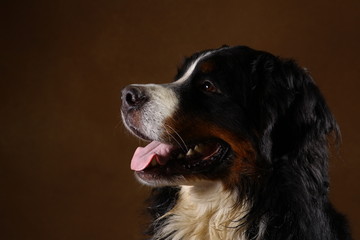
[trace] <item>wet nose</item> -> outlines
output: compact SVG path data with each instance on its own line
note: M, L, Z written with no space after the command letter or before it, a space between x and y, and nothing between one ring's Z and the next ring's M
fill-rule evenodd
M148 97L144 88L139 86L135 86L129 85L122 90L122 106L123 110L139 109L140 108L148 101Z

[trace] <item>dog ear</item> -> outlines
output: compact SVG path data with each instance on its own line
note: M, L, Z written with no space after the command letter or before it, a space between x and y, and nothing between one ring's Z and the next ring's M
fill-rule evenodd
M262 55L254 62L252 71L253 77L252 88L252 100L256 108L252 110L255 122L256 134L260 139L258 149L270 165L274 160L286 156L295 156L305 153L300 151L311 151L315 158L317 154L327 154L327 149L323 148L327 146L327 136L333 132L338 140L340 134L337 124L326 103L322 95L309 74L292 60L283 60L269 54Z

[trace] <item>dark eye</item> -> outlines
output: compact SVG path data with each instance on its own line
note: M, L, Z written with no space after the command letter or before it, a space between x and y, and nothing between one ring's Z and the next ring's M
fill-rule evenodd
M202 91L212 93L219 92L218 90L212 82L208 80L205 80L201 82L200 87L200 88Z

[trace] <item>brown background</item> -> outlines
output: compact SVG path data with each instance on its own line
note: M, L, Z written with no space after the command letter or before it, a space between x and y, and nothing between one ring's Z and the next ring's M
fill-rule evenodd
M140 228L142 203L148 189L135 181L129 168L130 157L138 142L126 133L120 122L119 105L120 89L129 83L140 82L165 82L171 80L182 57L198 50L217 47L225 43L231 45L242 44L265 50L284 57L292 57L311 71L339 122L344 137L340 158L333 160L331 170L332 184L331 197L337 208L347 215L351 222L355 238L360 238L360 190L359 186L360 154L359 142L360 116L359 88L360 72L360 4L360 0L312 1L270 1L266 0L250 1L168 0L60 1L4 1L0 2L0 92L0 239L8 240L47 239L91 240L136 239Z

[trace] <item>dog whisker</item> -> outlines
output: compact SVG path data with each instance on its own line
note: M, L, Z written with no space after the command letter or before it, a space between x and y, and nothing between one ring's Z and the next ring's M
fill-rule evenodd
M173 128L170 126L171 125L165 124L165 129L166 131L169 135L171 137L175 140L177 144L181 147L183 151L187 152L188 150L188 148L185 142L178 132ZM169 131L166 127L170 128L176 135L180 140L182 142L179 142L175 136L169 132Z

